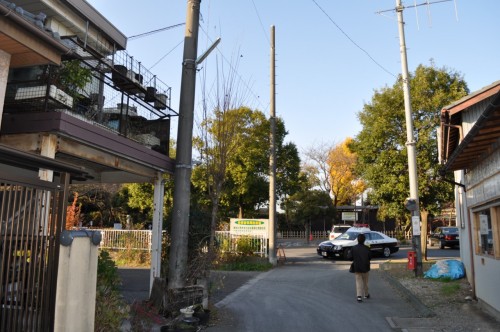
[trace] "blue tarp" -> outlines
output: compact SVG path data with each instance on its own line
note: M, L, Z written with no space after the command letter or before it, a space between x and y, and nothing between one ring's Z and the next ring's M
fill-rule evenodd
M424 273L424 278L438 279L441 278L448 278L452 280L463 278L465 275L465 270L462 262L457 260L440 260L431 266L429 270Z

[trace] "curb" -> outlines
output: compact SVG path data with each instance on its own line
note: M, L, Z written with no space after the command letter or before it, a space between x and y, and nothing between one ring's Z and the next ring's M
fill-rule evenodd
M419 312L421 317L428 318L434 317L437 315L429 308L416 296L399 282L396 278L393 277L388 273L382 270L382 274L385 279L389 281L389 283L393 286L405 297L406 297Z

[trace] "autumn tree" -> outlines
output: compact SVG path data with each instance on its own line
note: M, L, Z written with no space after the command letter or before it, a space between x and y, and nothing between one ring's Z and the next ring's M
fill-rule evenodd
M333 193L333 202L334 206L347 204L351 204L356 201L356 197L363 193L366 188L363 180L356 177L355 170L357 159L356 154L349 149L349 146L352 142L352 138L348 138L329 151L327 161L329 172L329 179L332 195Z
M373 189L370 196L372 202L381 206L380 212L386 217L391 217L401 221L409 221L409 213L405 210L404 201L409 195L409 186L408 163L406 144L406 128L404 100L400 77L392 87L386 87L376 91L370 103L365 104L363 109L358 115L362 128L349 147L359 156L357 169L369 187ZM416 145L419 198L423 222L426 222L428 213L438 213L443 204L453 199L451 185L440 180L438 173L438 158L436 130L439 124L439 116L441 108L468 94L467 85L459 73L443 68L439 69L432 66L420 65L410 77L410 91L412 99L414 134Z
M78 203L78 192L74 192L73 195L73 200L72 204L67 207L66 212L66 218L65 229L71 230L73 227L77 227L79 226L80 216L81 204Z

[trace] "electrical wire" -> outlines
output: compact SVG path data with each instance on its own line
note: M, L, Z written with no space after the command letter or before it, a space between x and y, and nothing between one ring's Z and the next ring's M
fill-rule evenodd
M214 49L220 54L222 58L230 67L236 75L248 90L252 96L256 99L257 103L266 110L268 109L269 105L266 107L261 103L258 95L253 91L249 85L238 72L234 67L230 61L226 59L226 58L219 48ZM211 42L213 43L213 41L203 27L200 24L200 29Z
M181 23L174 25L158 29L150 31L136 35L131 36L127 38L129 41L132 40L147 36L151 35L152 34L160 32L184 25L186 24L184 23Z
M378 62L364 49L351 38L326 12L317 2L316 0L312 0L312 1L325 15L338 30L354 45L360 50L368 56L371 61L377 65L377 66L390 75L394 77L398 77L392 73Z
M270 43L270 39L269 41L268 35L262 21L257 8L254 1L255 0L251 0L255 11L260 23L260 25L262 29L264 35L268 43L269 45Z

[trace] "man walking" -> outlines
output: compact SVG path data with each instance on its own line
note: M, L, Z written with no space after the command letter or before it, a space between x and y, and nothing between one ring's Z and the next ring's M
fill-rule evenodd
M362 302L362 298L369 299L370 297L368 287L368 283L370 267L371 253L370 249L364 245L366 238L364 234L359 234L357 238L358 244L352 248L350 258L353 262L352 267L355 274L357 301Z

